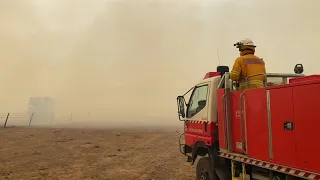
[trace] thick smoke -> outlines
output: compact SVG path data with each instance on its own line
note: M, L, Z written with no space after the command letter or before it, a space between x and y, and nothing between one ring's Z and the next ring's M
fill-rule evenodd
M232 45L241 38L251 38L257 45L257 55L263 57L267 64L267 71L274 72L292 73L295 63L303 63L307 73L317 73L317 54L320 26L318 21L320 1L311 0L306 3L302 0L263 1L249 0L244 1L228 0L188 0L163 1L159 0L94 0L78 0L76 4L73 0L14 0L16 1L0 0L0 28L1 89L0 94L1 112L27 112L29 98L35 96L49 96L55 99L55 112L69 118L71 111L75 120L79 119L92 122L99 118L99 123L108 122L150 124L154 123L169 124L179 123L176 116L176 95L182 94L204 76L207 71L214 71L218 63L216 51L219 48L220 64L231 66L238 53Z

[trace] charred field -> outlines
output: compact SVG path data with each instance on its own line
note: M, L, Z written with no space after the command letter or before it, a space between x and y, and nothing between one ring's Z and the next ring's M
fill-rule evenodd
M82 128L13 127L9 128L0 128L0 134L1 138L0 143L0 179L94 179L115 180L136 179L141 180L162 179L183 180L195 178L195 166L191 166L186 163L186 158L179 152L178 139L180 131L172 129L138 128L106 129Z

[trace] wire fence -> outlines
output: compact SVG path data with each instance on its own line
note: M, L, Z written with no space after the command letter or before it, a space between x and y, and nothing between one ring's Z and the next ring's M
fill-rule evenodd
M8 127L21 126L41 125L52 125L56 120L56 122L71 121L73 117L72 113L61 115L63 116L56 117L54 112L50 113L34 112L36 113L0 113L0 121L4 122L3 123L4 128Z
M76 111L72 112L64 111L58 111L56 112L41 112L27 113L29 112L21 113L0 113L0 128L15 127L26 127L30 126L37 127L63 127L98 128L120 127L153 126L162 126L168 124L172 125L172 121L168 122L165 122L164 119L172 119L170 118L147 116L137 116L135 117L129 114L122 114L120 115L116 114L112 114L105 112L100 112ZM179 123L179 121L176 122Z

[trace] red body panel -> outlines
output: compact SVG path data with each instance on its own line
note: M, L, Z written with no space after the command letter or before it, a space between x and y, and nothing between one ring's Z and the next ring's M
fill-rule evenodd
M284 122L294 122L293 105L293 92L292 94L293 88L291 87L286 88L274 89L270 91L271 124L272 136L272 149L273 157L272 161L276 162L282 165L290 166L294 166L296 161L295 162L296 156L295 158L296 153L295 146L295 132L290 130L284 130Z
M230 95L230 103L232 107L231 110L231 117L232 143L233 151L235 152L242 153L242 149L237 149L237 144L242 142L241 138L240 121L240 106L240 100L239 102L241 92L232 92ZM220 148L226 149L227 147L227 140L225 139L226 133L225 111L224 104L226 102L223 102L224 89L221 89L217 91L217 99L218 105L217 103L218 115L218 121L219 127L218 125L219 137L219 144Z
M310 171L320 173L320 167L319 163L320 161L320 157L318 153L320 153L320 142L319 138L320 118L320 83L318 84L312 84L308 85L298 86L293 89L294 113L295 128L296 152L297 166Z
M303 80L285 85L281 85L264 88L254 89L246 91L245 96L245 115L247 146L248 157L299 169L316 173L320 173L320 167L318 164L320 157L318 154L320 151L320 142L318 138L320 123L320 81ZM236 142L241 142L240 123L238 115L240 102L239 100L240 92L231 92L231 109L233 148L234 152L241 153L236 147ZM226 149L225 138L225 130L224 103L222 103L223 90L218 90L217 96L219 131L219 138L220 148ZM270 108L271 136L269 134L267 93L267 89L270 93ZM285 122L294 122L293 130L286 130L284 127ZM270 158L270 149L273 156L273 158ZM269 137L271 138L271 143L269 147Z
M236 152L241 153L243 152L242 149L238 149L237 146L237 144L242 142L241 128L240 123L240 98L241 92L237 91L235 91L230 94L231 114L231 120L232 138L232 143L233 151ZM243 126L242 126L243 128L245 127Z
M248 90L245 95L246 122L247 136L247 146L248 156L258 159L265 160L269 160L269 154L268 147L269 149L268 138L268 130L267 109L267 105L266 90L262 88L260 89Z

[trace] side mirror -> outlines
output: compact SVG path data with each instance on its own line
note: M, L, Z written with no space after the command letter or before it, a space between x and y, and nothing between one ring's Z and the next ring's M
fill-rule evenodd
M181 120L180 116L181 117L184 118L186 117L185 106L186 102L185 104L185 98L182 96L178 96L177 98L178 112L179 120Z
M294 67L294 72L297 74L302 74L304 70L303 67L303 65L301 64L296 64L295 69Z

